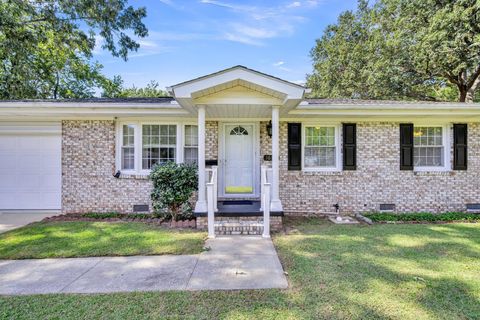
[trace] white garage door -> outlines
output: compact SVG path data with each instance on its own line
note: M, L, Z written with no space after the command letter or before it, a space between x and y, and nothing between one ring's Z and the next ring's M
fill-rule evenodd
M57 123L41 123L25 125L25 124L0 123L0 210L61 210L61 126Z

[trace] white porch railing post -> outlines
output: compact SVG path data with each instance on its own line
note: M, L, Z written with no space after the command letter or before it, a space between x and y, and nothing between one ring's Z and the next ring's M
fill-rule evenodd
M211 169L212 167L213 181L213 190L214 200L213 198L214 210L216 212L218 212L218 170L218 166L212 166Z
M207 211L205 189L206 185L205 150L205 115L206 113L205 106L199 104L198 109L198 199L195 208L195 212L201 212L203 213Z
M208 237L211 238L215 238L214 219L214 185L212 182L208 182L210 183L207 183L207 213L208 217L207 221L208 227Z
M283 211L282 205L279 196L279 134L280 136L279 127L279 106L272 106L272 172L271 189L272 197L271 206L274 211Z
M264 199L263 216L264 224L262 237L266 238L270 238L270 192L271 184L269 183L265 183L264 188L264 193L263 197Z
M267 166L263 165L261 167L261 183L260 188L261 186L260 203L260 211L262 211L264 207L264 185L266 182L266 174Z

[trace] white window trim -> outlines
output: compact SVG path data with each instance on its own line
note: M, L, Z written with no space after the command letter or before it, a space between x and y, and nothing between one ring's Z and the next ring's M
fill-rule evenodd
M192 122L185 122L181 124L182 131L181 138L181 155L178 157L181 158L178 162L183 163L185 160L185 148L189 147L193 148L195 146L186 146L185 143L185 131L186 133L185 127L189 125L192 126L197 126L198 128L198 123ZM198 141L196 147L198 153Z
M337 172L342 171L342 165L341 142L340 144L341 136L341 124L335 123L336 124L326 123L302 123L302 148L301 152L302 158L302 171L307 172ZM305 167L305 159L306 135L306 128L315 126L326 127L335 127L335 151L336 160L335 166L331 167Z
M117 137L116 140L116 158L115 162L117 171L119 171L123 174L130 175L149 175L152 169L142 169L142 125L176 125L176 163L182 163L184 158L184 126L189 124L196 125L194 122L181 122L159 121L117 121L116 128ZM135 158L134 165L134 170L128 170L122 169L121 151L123 135L123 125L130 125L134 126L134 154Z
M451 170L451 155L450 132L450 124L432 124L414 123L414 131L416 127L442 127L442 137L444 156L444 166L436 166L420 167L414 166L414 172L427 172L438 171L442 172ZM415 144L414 147L415 149Z
M116 156L116 170L126 174L136 174L138 166L137 165L137 149L138 127L136 122L128 121L126 122L117 122L117 131L116 129L117 135L115 144ZM122 169L122 157L123 135L123 125L132 125L134 128L134 169Z

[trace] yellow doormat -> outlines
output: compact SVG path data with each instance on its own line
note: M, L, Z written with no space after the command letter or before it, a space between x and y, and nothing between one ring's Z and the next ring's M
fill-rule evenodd
M226 193L238 194L242 194L253 193L253 187L234 186L227 186L226 189Z

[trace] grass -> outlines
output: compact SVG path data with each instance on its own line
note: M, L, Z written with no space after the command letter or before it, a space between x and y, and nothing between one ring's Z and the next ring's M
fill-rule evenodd
M287 235L278 235L273 238L285 269L289 275L290 289L284 290L230 291L138 293L101 294L97 295L46 295L7 297L0 298L0 318L25 319L35 318L88 319L154 319L158 318L177 319L409 319L479 319L480 312L480 224L408 225L341 226L328 224L324 220L312 219L304 219L287 222L297 230Z
M0 235L0 259L52 258L67 257L136 255L171 254L191 254L201 252L204 243L205 233L193 231L174 231L147 224L135 222L38 222Z
M380 212L376 213L367 213L363 215L368 218L369 218L373 221L378 222L395 222L399 221L406 222L414 221L423 222L441 222L464 221L468 221L472 222L476 221L480 221L480 214L476 213L454 212L450 212L437 214L424 212L412 213L387 213Z

